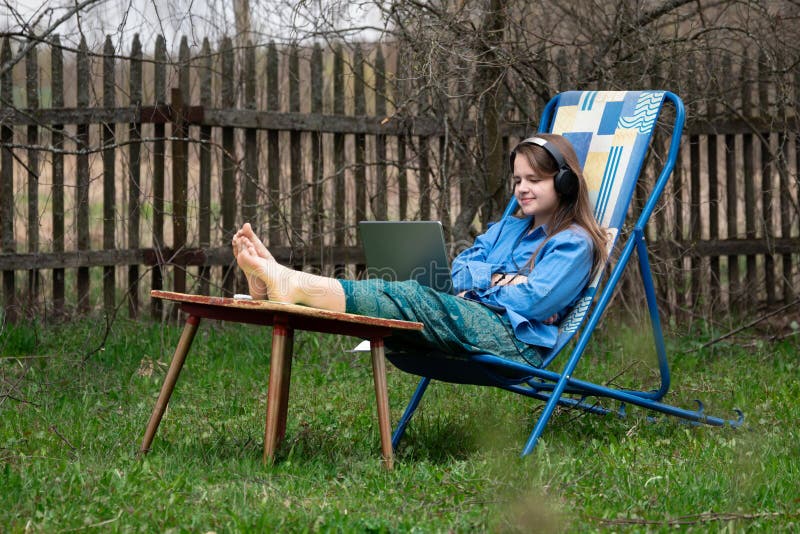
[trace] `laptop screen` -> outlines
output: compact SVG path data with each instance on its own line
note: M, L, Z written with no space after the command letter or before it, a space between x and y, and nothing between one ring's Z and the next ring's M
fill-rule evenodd
M453 289L442 226L439 221L360 221L359 228L366 259L368 277L393 281L412 280L441 292L452 293Z

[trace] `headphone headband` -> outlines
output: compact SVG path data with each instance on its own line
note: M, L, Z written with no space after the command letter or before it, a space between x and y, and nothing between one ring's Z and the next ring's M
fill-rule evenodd
M553 157L559 169L569 168L559 149L555 145L540 137L529 137L519 142L518 146L526 144L533 144L541 147Z

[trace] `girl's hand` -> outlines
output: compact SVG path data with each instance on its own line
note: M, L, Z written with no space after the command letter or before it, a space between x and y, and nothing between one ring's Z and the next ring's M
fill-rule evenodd
M457 295L457 297L461 297L463 298L467 292L467 290L466 290L459 292Z
M544 324L551 325L557 322L558 320L558 313L557 313L543 321Z
M505 273L506 274L497 273L491 276L493 277L491 278L492 286L502 286L515 285L519 284L526 283L528 279L527 276L515 274L511 274Z

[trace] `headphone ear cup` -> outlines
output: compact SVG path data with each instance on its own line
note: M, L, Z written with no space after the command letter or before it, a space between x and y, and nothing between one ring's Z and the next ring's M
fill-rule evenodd
M579 185L579 179L573 170L567 166L560 168L554 179L554 186L557 193L563 197L572 200L577 196Z

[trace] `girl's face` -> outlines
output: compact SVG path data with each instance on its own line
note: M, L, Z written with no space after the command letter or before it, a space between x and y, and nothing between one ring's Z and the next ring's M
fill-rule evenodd
M518 154L514 160L514 173L513 177L514 193L523 214L527 216L535 216L536 226L549 223L559 204L559 199L554 187L554 177L550 175L541 175L532 168L527 158L522 154Z

